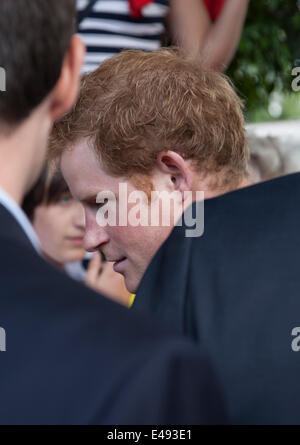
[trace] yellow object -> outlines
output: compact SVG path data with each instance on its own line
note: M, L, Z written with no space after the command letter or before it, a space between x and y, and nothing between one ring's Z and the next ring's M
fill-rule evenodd
M136 294L131 294L131 296L129 302L129 308L131 308L135 300Z

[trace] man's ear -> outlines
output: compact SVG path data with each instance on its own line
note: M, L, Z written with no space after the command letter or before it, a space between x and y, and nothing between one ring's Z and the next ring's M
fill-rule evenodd
M64 59L61 72L59 79L50 96L50 108L51 118L53 122L59 119L71 109L77 98L80 86L80 74L85 53L85 47L79 36L75 35L71 39L69 47Z
M170 180L173 184L173 189L181 192L188 191L192 190L193 175L191 170L190 163L186 161L177 153L173 151L165 151L160 153L159 154L157 160L157 166L160 171L166 173L170 176Z

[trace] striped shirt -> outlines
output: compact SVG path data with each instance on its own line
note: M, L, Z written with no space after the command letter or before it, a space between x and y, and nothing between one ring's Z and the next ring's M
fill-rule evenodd
M90 72L97 68L102 61L118 53L124 49L139 49L151 51L159 48L161 44L161 36L164 31L164 21L169 11L168 0L155 0L143 8L142 17L138 19L131 18L129 0L98 0L89 15L80 23L78 32L87 48L87 52L83 72ZM85 10L89 0L77 0L77 11Z

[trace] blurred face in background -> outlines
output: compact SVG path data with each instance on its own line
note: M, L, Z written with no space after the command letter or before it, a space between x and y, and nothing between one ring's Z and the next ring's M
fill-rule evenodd
M36 208L34 214L33 225L41 243L42 250L46 258L61 266L69 262L82 260L85 256L85 252L82 245L84 233L84 215L81 205L72 198L70 193L66 192L54 203L41 205Z
M83 246L85 231L85 217L82 205L72 197L67 184L60 172L54 171L49 166L44 168L36 184L24 199L23 209L29 218L39 239L43 256L52 264L64 270L68 273L64 266L68 263L79 262L86 257L86 252ZM103 264L100 256L96 256L89 263L85 277L78 278L80 281L84 279L85 284L94 290L128 307L131 296L126 289L123 277L114 271L107 263Z
M31 220L40 242L42 251L45 257L51 262L60 267L69 262L79 261L83 259L85 255L85 251L83 248L83 239L85 231L85 226L84 213L81 204L77 202L73 199L63 178L60 173L51 174L45 168L36 185L25 199L23 207L25 211Z

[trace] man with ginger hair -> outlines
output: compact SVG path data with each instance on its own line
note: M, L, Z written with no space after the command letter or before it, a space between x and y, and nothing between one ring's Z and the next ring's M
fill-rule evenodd
M0 215L1 222L0 243L0 324L1 338L0 363L0 424L41 424L85 424L177 424L222 423L226 421L221 393L208 357L188 342L160 327L146 317L135 314L78 284L41 259L39 245L34 230L20 206L25 195L38 177L43 164L52 124L72 107L79 89L79 77L84 51L81 41L74 33L75 15L75 0L1 0L0 29L0 63L6 70L7 87L5 92L0 92Z
M298 233L299 207L295 204L300 196L300 178L296 175L249 187L247 169L248 152L245 141L244 124L240 101L225 78L218 74L202 70L200 66L171 51L162 50L155 53L131 52L123 53L103 63L99 69L85 78L79 99L73 111L56 125L50 150L51 156L60 158L62 170L73 193L84 205L87 222L85 245L88 250L102 250L110 261L116 261L114 268L124 275L128 288L133 292L138 288L134 309L138 312L147 312L207 348L220 380L231 422L246 424L299 424L300 397L298 381L300 370L300 362L296 353L299 349L300 280L298 271L300 244ZM205 203L205 230L202 237L186 237L187 222L180 226L103 226L97 224L99 208L109 212L115 201L97 202L98 191L109 190L120 202L119 183L127 184L129 193L141 189L149 194L153 191L178 192L186 213L191 209L197 211L198 203L185 202L185 192L192 191L192 202L198 190L204 191ZM146 213L150 202L139 210ZM132 201L128 206L128 217L132 209ZM174 205L174 219L179 216Z
M175 50L162 49L156 52L126 51L106 61L94 72L84 78L79 99L74 109L57 124L52 135L49 154L51 158L60 158L61 168L73 194L84 206L86 218L86 233L83 246L89 251L101 250L108 260L115 263L115 270L123 274L128 290L134 293L149 263L160 246L170 234L174 224L162 224L152 225L133 226L129 223L100 227L95 218L97 208L96 199L100 191L107 190L114 193L118 202L120 198L119 183L126 184L129 193L137 191L177 193L181 205L172 207L170 222L176 221L194 198L185 200L185 193L203 191L206 199L227 192L247 184L247 167L248 151L245 139L244 120L240 101L226 78L221 74L204 70L199 63L188 59ZM148 211L148 203L141 207L141 213ZM132 211L133 205L128 205L128 215ZM108 202L104 209L110 210ZM166 206L164 199L161 205Z

